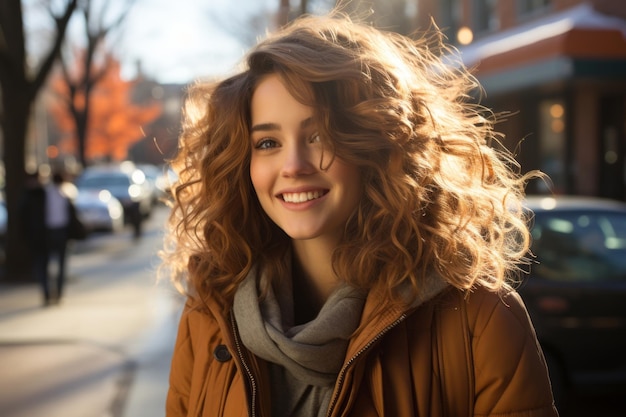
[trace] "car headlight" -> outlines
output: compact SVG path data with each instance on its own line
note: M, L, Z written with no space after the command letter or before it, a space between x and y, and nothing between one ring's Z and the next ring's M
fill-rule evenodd
M129 187L128 192L131 198L135 199L139 197L141 195L141 191L142 191L140 186L136 184L134 184Z
M108 190L101 190L98 194L98 196L99 200L106 203L111 200L112 195L111 194Z
M121 217L123 213L123 208L119 205L109 205L108 208L109 214L112 219L117 219Z

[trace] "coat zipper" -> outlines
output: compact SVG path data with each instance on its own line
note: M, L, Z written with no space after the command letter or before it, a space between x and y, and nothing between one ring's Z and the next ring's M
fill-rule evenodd
M233 336L235 340L235 344L240 361L247 374L250 385L250 394L249 398L250 408L250 417L256 417L256 400L257 392L256 381L252 372L244 357L240 342L237 331L235 320L233 315L231 313L231 323L233 332Z
M347 371L356 360L373 345L385 335L389 331L395 327L406 318L406 314L402 314L401 316L382 330L363 347L350 358L343 366L338 376L335 392L332 399L327 413L327 417L330 417L337 403L339 394L341 392Z

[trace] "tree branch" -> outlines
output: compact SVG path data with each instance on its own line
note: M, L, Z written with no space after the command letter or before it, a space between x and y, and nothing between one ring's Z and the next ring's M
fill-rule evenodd
M28 93L33 100L36 93L43 84L56 59L59 55L69 21L73 13L77 6L77 0L69 0L64 12L59 16L54 17L57 29L57 34L53 46L44 60L31 84L30 90Z

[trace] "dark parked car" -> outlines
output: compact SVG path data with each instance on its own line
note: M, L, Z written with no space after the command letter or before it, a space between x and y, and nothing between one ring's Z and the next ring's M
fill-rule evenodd
M532 224L532 251L536 256L536 260L519 290L528 308L548 363L557 403L565 401L568 394L626 387L626 204L615 201L595 198L558 196L558 197L528 197L527 205L534 213Z
M157 182L159 178L163 173L162 169L154 165L150 164L140 164L136 166L144 173L149 189L152 200L153 205L157 205L160 201L163 196L163 194L157 186Z
M99 191L85 191L79 192L74 202L79 218L86 228L88 232L97 231L102 231L114 233L123 229L124 225L124 212L122 204L108 190L101 190Z
M131 222L138 212L142 219L150 216L152 209L152 200L149 186L146 181L145 175L142 171L127 164L128 165L96 166L87 168L77 179L76 183L79 193L86 192L97 192L101 190L106 190L120 202L124 209L124 217L127 222Z
M7 222L8 218L6 206L4 200L0 198L0 238L3 240L6 234L7 230Z
M8 218L6 206L3 198L0 196L0 265L4 264L5 258L6 239L7 225Z

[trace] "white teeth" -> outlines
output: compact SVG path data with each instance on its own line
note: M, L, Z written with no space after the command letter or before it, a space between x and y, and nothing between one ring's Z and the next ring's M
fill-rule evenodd
M289 193L284 193L282 196L284 201L292 203L301 203L319 198L322 194L318 191L310 191L312 192Z

